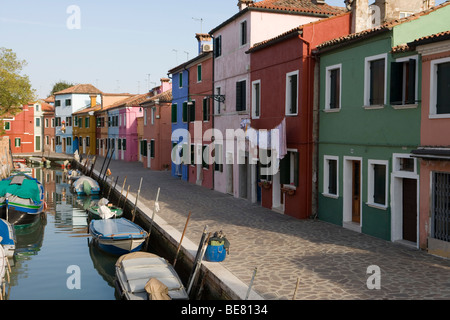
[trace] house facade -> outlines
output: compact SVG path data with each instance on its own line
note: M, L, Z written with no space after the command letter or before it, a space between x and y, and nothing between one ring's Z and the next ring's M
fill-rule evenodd
M79 154L90 155L95 155L97 151L96 126L96 121L95 112L102 107L96 103L96 95L91 95L91 101L90 106L75 112L72 114L73 120L73 133L74 153L77 149Z
M34 151L37 152L43 151L44 137L44 125L43 121L44 121L43 115L42 104L39 100L33 103L34 111Z
M34 112L35 108L33 103L31 103L18 108L19 110L13 115L5 115L2 119L5 131L5 136L9 138L12 153L23 153L34 152L34 135L35 125Z
M320 61L320 93L318 166L319 170L318 218L360 232L391 241L400 241L418 247L419 174L421 170L411 152L420 145L421 93L419 85L421 74L421 60L415 51L403 50L402 46L416 38L449 29L449 22L445 17L449 15L450 2L405 18L392 21L377 27L326 42L318 46ZM364 16L354 20L364 21ZM357 10L353 15L362 13Z
M211 38L208 34L196 34L199 44L199 55L193 59L191 59L186 67L189 75L189 85L188 122L190 141L190 154L191 156L189 165L188 180L190 183L213 189L213 176L215 168L214 159L211 154L215 152L213 148L212 139L213 118L212 109L213 102L212 93L213 78L212 71L212 52L211 45L208 49L204 44L210 42Z
M172 126L171 119L172 97L172 90L169 89L159 94L157 94L139 104L144 109L143 124L143 130L142 139L140 143L140 151L142 162L144 167L153 170L169 170L171 167L171 140Z
M73 113L90 105L91 101L91 95L96 95L96 103L102 103L102 92L90 84L79 84L55 93L55 124L56 146L55 148L56 152L61 153L73 154L78 148L78 138L75 145L73 139L73 120L72 115Z
M313 174L316 170L313 160L314 143L313 116L314 104L313 106L315 60L311 58L311 51L319 44L328 40L349 34L351 18L350 12L340 15L320 20L297 27L276 37L254 45L248 52L251 57L251 107L251 128L259 132L259 136L266 130L278 129L279 141L284 142L284 146L275 147L264 149L264 145L259 145L259 159L269 150L274 157L270 161L278 161L274 175L267 175L262 172L267 167L264 161L257 161L257 196L263 207L269 208L297 218L307 218L312 214L313 202Z
M225 98L215 102L214 109L214 125L216 136L216 141L222 141L222 148L214 157L224 165L214 172L214 189L221 192L231 194L236 197L247 199L252 202L258 202L257 166L254 158L245 139L245 132L242 130L250 120L250 70L254 70L250 60L250 55L246 54L247 50L257 43L269 39L300 25L341 13L342 10L323 3L309 2L279 2L272 0L264 0L259 2L247 1L238 1L239 12L209 32L214 40L214 89L214 94Z
M422 62L422 80L421 84L422 92L421 125L420 146L411 152L417 158L420 166L420 188L419 247L433 254L450 258L450 214L449 195L450 173L450 110L449 105L450 95L450 36L450 30L419 39L407 44L420 54Z
M42 102L41 105L43 112L43 152L55 152L55 121L54 106L46 102Z

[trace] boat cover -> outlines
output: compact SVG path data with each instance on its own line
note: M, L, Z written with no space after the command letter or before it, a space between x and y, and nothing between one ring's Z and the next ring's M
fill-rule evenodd
M145 290L148 294L149 300L171 300L171 299L168 293L168 287L162 283L162 282L155 278L151 278L146 284L145 286Z
M127 238L141 238L145 236L145 231L139 226L135 224L127 219L123 218L113 219L92 220L90 228L95 233L104 238L124 239Z
M171 265L163 258L147 252L136 252L121 256L116 263L116 273L119 272L119 278L124 289L126 291L130 294L142 297L142 294L148 292L147 290L151 284L148 283L153 278L157 279L167 288L170 299L188 299L188 296L178 275Z
M8 194L15 195L20 198L27 199L31 199L35 203L39 203L41 199L41 195L37 180L33 178L29 178L24 175L17 175L10 178L0 181L0 197L4 197Z
M97 182L93 179L89 177L85 176L82 176L74 182L74 187L77 191L79 190L83 190L83 186L85 181L87 181L91 187L91 188L95 190L99 189L99 186Z

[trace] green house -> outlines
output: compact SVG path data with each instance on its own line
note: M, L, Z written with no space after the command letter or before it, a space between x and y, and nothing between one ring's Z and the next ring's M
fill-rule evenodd
M416 158L412 157L411 151L420 145L421 89L421 59L416 51L409 51L404 44L415 39L450 29L450 3L447 2L426 11L367 30L321 44L315 53L320 62L320 100L318 142L318 218L356 231L391 241L403 241L417 247L419 204L419 167Z

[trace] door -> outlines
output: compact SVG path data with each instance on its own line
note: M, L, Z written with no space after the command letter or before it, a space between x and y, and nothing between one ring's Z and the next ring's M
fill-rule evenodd
M151 168L151 143L147 143L147 168Z
M360 178L361 180L360 169L360 161L352 161L352 222L358 223L359 225L360 221L360 206L361 200L360 189L361 183Z
M402 219L403 225L403 239L408 241L417 242L417 180L404 178L403 180L402 203L402 211L403 215Z

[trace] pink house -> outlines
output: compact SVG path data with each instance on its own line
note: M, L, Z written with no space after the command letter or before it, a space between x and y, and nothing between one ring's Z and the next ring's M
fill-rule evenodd
M422 38L407 44L411 47L415 47L417 51L422 57L422 98L421 121L421 140L420 147L412 152L420 161L420 205L419 228L419 246L431 253L449 258L450 252L450 119L450 31L440 33Z
M218 135L215 141L220 147L216 147L215 159L224 165L217 167L214 173L214 189L220 192L231 194L236 197L247 199L254 203L258 201L258 179L257 166L253 157L248 151L248 144L238 150L236 140L242 140L241 125L251 120L250 105L251 82L250 73L252 69L250 58L246 51L257 43L270 39L298 26L331 16L343 13L343 8L329 6L325 2L313 1L284 1L266 0L260 1L238 0L239 12L209 32L214 40L213 46L214 54L214 95L221 96L225 98L215 102L214 109L214 125L216 135L222 132L221 146L218 142Z

